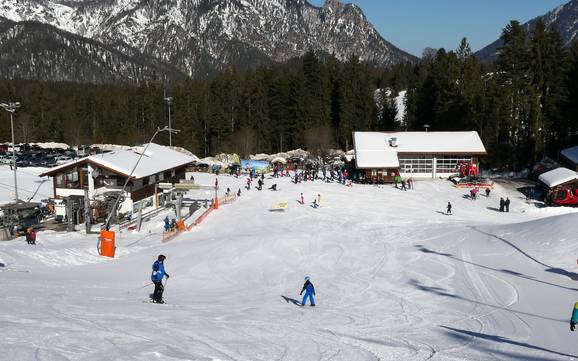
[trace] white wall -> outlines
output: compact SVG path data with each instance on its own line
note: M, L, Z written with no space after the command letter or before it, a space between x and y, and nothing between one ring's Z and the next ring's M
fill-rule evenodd
M84 190L82 189L76 189L60 188L56 188L56 196L65 197L72 196L70 195L79 196L84 196Z

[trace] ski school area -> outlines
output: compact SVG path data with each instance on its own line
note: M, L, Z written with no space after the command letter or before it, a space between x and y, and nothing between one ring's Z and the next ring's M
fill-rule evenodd
M348 186L336 182L302 181L265 174L260 192L255 178L248 190L246 177L188 172L185 178L210 187L218 183L217 196L223 200L228 188L231 202L199 210L174 237L165 237L165 218L174 219L174 208L165 208L144 220L140 228L115 229L115 257L103 257L97 252L98 235L83 231L38 231L35 245L27 244L23 236L0 244L0 275L3 291L0 297L0 360L343 360L569 360L578 359L578 335L570 331L570 318L578 296L578 222L575 208L547 207L522 195L511 182L497 182L488 196L482 191L473 200L468 189L459 188L446 179L413 180L411 189L389 184L355 184ZM19 171L20 192L42 199L51 195L54 185L37 177L46 169L29 168ZM150 303L152 266L160 254L165 255L164 304ZM315 288L315 307L300 305L306 276ZM197 187L184 196L194 199L212 199L216 190ZM1 166L0 184L9 184L12 176L9 166ZM498 211L500 198L512 200L507 213ZM12 196L8 186L0 190L0 201L9 202ZM195 226L198 215L211 209L210 213ZM451 202L451 216L445 209Z

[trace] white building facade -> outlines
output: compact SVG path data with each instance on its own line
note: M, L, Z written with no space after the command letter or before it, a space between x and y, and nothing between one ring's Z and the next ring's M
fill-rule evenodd
M487 154L486 150L477 132L354 132L353 136L356 161L356 168L367 178L375 179L376 181L391 182L395 175L417 178L430 178L447 177L455 173L459 164L464 162L479 165L479 158Z

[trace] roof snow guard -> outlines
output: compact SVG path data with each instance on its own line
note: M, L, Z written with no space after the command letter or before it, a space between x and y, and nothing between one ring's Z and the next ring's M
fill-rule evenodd
M49 176L60 173L62 170L88 163L128 177L143 152L146 145L130 149L111 152L88 156L50 169L39 176ZM159 145L151 142L147 150L144 154L133 174L133 179L138 179L192 163L198 158L192 157L164 146Z
M547 186L551 188L570 182L578 180L578 174L575 172L569 169L561 167L542 174L539 176L539 180Z
M433 155L437 154L456 155L487 155L486 150L477 132L471 131L467 132L354 132L354 144L358 168L399 168L398 154L416 154Z

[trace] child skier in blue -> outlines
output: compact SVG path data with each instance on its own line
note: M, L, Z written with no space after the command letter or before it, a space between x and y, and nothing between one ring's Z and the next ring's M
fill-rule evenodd
M166 272L164 266L164 260L167 258L163 255L159 255L157 261L154 262L152 269L151 279L155 286L154 292L151 300L155 303L164 303L163 299L163 295L164 287L162 283L164 277L169 278L169 276Z
M300 294L301 296L305 291L305 294L302 300L302 306L305 306L307 298L309 298L310 303L313 307L315 306L315 302L314 298L315 294L315 290L313 285L310 281L310 277L306 275L305 279L305 282L301 291Z

